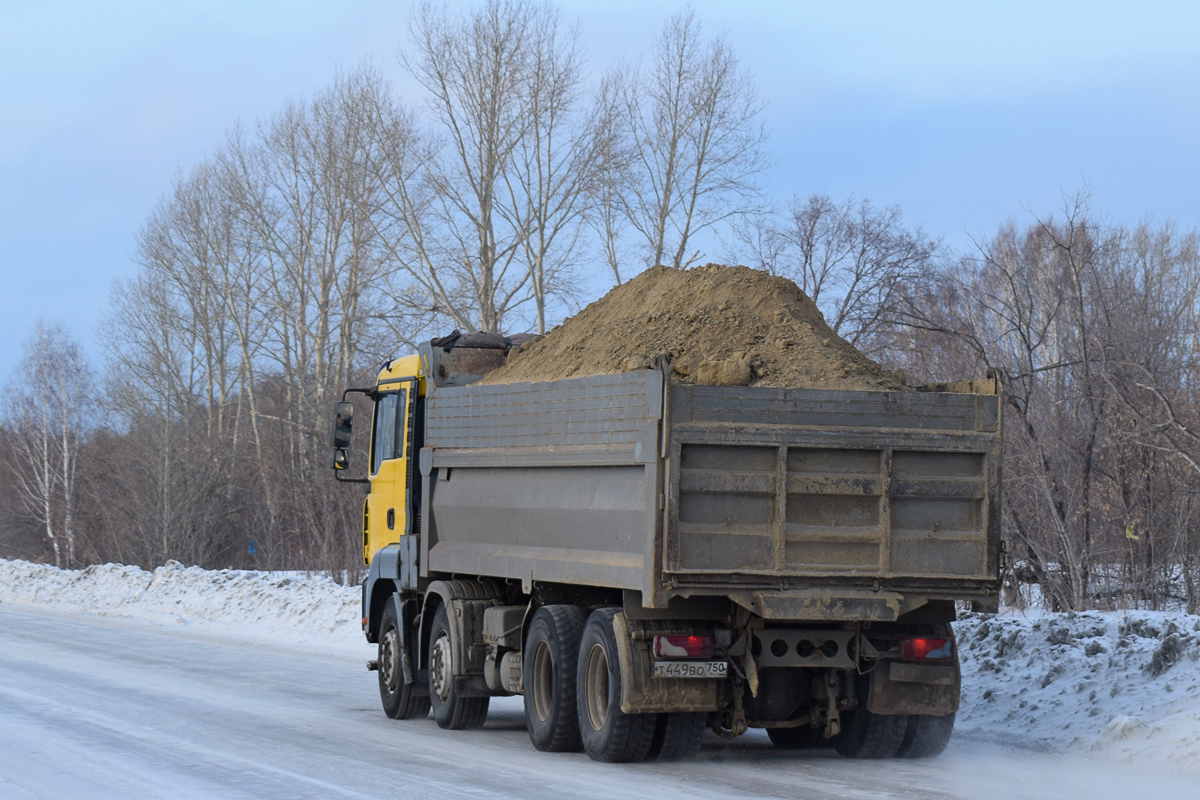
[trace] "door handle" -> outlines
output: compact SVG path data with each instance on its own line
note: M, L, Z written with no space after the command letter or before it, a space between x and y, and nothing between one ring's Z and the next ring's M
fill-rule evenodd
M395 516L394 509L388 509L386 517L387 528L390 530L394 529Z

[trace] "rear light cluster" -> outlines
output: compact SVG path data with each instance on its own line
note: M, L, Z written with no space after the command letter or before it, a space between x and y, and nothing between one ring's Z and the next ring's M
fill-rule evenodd
M955 654L954 640L945 638L906 638L901 640L900 647L900 656L902 661L919 661L930 662L949 661L953 659Z
M708 658L712 656L713 648L713 636L697 635L654 635L654 654L659 657L666 658Z

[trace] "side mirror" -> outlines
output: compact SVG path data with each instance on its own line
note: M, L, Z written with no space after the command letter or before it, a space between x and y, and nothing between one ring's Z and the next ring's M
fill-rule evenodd
M335 470L344 470L348 468L349 462L347 450L343 448L335 448L332 453L331 466Z
M352 435L352 426L354 411L353 404L347 401L337 402L335 409L335 417L332 434L332 445L335 450L344 450L349 447ZM336 466L336 455L335 458L335 468L345 468Z

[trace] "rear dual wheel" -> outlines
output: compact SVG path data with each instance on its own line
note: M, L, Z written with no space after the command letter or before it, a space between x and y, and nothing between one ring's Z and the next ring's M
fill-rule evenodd
M569 605L548 605L537 610L532 618L526 640L523 669L525 713L529 735L536 749L555 752L578 751L581 747L576 698L577 662L582 631L588 616L582 608Z
M873 759L899 757L910 758L926 758L938 755L945 749L951 736L955 718L953 713L944 716L922 715L884 715L872 713L867 707L869 676L859 676L857 684L858 704L841 734L833 739L833 745L841 755L853 758Z
M676 761L685 759L695 754L699 747L700 741L707 726L707 713L658 713L648 758L663 761Z
M613 621L619 609L601 609L589 617L581 607L566 605L546 605L534 614L526 637L523 663L525 716L531 741L539 751L576 751L584 748L594 760L609 762L641 761L650 758L676 761L695 752L707 723L705 713L627 714L620 710L621 680Z
M583 748L593 760L604 762L632 762L646 760L654 743L659 714L627 714L620 709L622 684L613 621L619 609L606 607L592 613L583 629L579 653L577 693L577 711Z
M900 758L930 758L941 754L947 746L952 734L956 715L952 713L944 716L920 715L909 715L905 735L897 754Z

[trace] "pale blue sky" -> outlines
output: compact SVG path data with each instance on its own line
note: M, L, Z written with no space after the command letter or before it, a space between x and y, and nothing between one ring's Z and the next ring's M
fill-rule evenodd
M1095 210L1114 222L1173 218L1186 228L1200 224L1200 150L1200 3L1036 3L693 2L707 33L726 31L768 104L766 118L778 164L769 175L769 190L780 197L821 191L840 199L850 194L902 207L908 221L958 247L991 234L1004 219L1054 212L1065 193L1090 185ZM94 335L114 279L135 272L131 257L136 231L176 175L207 157L233 123L272 113L286 100L325 87L336 70L372 57L404 91L396 59L411 2L22 2L0 0L0 267L4 280L5 313L0 316L0 382L9 375L35 319L63 321L96 357ZM621 57L648 52L651 36L682 3L614 0L603 3L562 3L565 16L578 18L594 72Z

